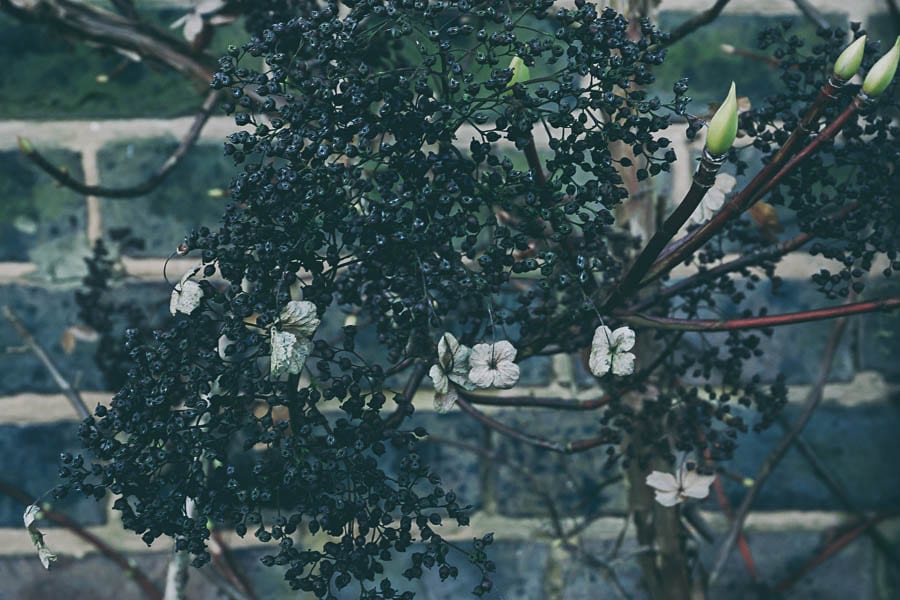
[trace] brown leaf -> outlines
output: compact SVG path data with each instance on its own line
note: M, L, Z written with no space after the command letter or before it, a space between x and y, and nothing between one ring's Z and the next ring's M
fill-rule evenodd
M749 212L750 216L757 224L765 237L770 241L775 241L776 237L775 234L785 231L780 224L776 209L771 204L760 201L750 207Z

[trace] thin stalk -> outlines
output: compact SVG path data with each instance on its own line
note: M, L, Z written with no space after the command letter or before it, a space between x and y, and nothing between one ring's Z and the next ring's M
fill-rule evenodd
M771 452L754 477L754 485L748 490L736 512L735 517L719 549L709 580L711 586L720 575L734 545L741 533L745 521L756 498L771 474L784 457L811 418L822 399L824 389L831 367L847 325L847 318L835 321L822 358L817 378L804 403L800 416L775 449Z
M821 145L835 136L849 119L856 114L865 101L865 97L857 96L845 110L804 148L778 170L779 163L774 160L764 167L751 182L737 195L728 202L719 213L704 225L669 246L656 261L643 279L643 283L647 283L667 273L724 228L725 224L745 211L756 201L761 199L791 171L801 162L818 150ZM775 155L780 160L786 157L787 151ZM786 142L788 148L795 143L789 138L790 145ZM798 128L792 135L800 136Z
M889 311L900 307L900 297L893 297L875 301L861 302L800 312L775 315L724 320L688 319L668 318L636 313L616 313L617 317L627 323L645 328L690 331L732 331L780 326L834 318L879 311Z
M457 390L458 395L471 404L494 406L540 408L553 408L558 410L575 411L584 411L593 410L607 406L611 400L611 396L604 396L600 398L584 400L577 399L547 398L527 396L506 397L498 396L489 396L471 393L463 390Z

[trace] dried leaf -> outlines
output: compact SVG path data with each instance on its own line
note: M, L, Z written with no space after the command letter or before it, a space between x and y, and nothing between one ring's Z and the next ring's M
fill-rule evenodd
M771 204L760 201L751 206L748 212L751 217L757 224L768 241L776 241L776 234L785 231L779 222L779 218L776 210Z

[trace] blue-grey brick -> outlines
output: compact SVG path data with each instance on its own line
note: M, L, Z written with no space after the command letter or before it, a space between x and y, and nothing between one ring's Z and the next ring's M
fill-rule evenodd
M213 230L217 229L228 200L222 197L216 198L209 195L209 189L226 189L235 171L230 159L223 156L220 144L200 144L193 148L163 183L146 195L135 199L101 199L104 229L108 232L112 229L130 228L134 236L144 240L144 250L129 250L129 254L136 256L169 256L193 228L206 226ZM179 143L174 138L156 138L111 143L100 150L98 156L101 183L106 186L123 187L141 183L166 160Z
M774 333L769 338L756 331L761 338L759 348L764 352L761 356L745 363L745 378L760 375L763 382L772 382L779 373L784 373L788 385L801 385L813 382L817 376L823 352L831 331L829 322L816 321L772 328ZM740 311L729 299L722 299L718 306L719 318L736 318L745 307L757 314L759 309L765 307L770 315L803 311L835 304L824 298L809 281L785 280L774 291L770 281L760 281L754 290L745 291L747 298L740 306ZM850 381L855 371L852 349L852 333L847 333L838 348L829 376L828 381ZM690 352L710 345L721 347L725 352L724 342L729 334L722 333L689 333L684 336L680 352ZM711 319L715 315L700 315Z
M0 152L0 238L0 261L33 261L37 264L39 276L54 280L69 280L80 277L86 270L81 258L87 254L86 229L86 209L84 197L65 188L58 187L49 176L43 173L17 151ZM42 149L47 158L55 164L64 167L77 178L82 177L79 155L70 151Z
M896 457L900 451L900 407L886 400L882 403L871 403L851 407L825 402L819 407L802 434L821 461L843 485L856 507L865 510L896 507L900 502L900 480L896 478ZM753 507L763 510L843 510L844 506L815 477L800 453L793 447L763 487ZM785 434L777 425L762 433L742 436L734 459L727 467L751 478L771 450ZM724 479L725 488L732 504L740 503L744 490L733 481ZM785 413L792 423L798 417L798 406L790 406ZM705 508L715 509L718 504L711 498L705 501Z
M860 332L859 351L861 368L875 370L884 375L889 381L900 382L900 316L900 309L887 312L880 312L868 314L860 318ZM900 282L896 275L887 281L880 277L866 288L865 297L872 300L900 295Z
M604 510L622 509L624 505L623 486L616 484L600 488L601 483L619 474L617 470L604 470L604 464L607 457L602 447L571 455L565 455L540 449L494 432L495 453L504 461L493 465L496 474L497 508L501 514L512 516L547 515L547 502L538 490L552 494L562 514L589 514ZM555 441L565 442L596 437L599 431L601 411L573 412L522 409L501 411L491 415L503 423L525 433ZM530 473L529 478L510 465L516 465Z
M61 289L30 285L8 284L0 286L0 305L9 305L57 364L64 375L83 389L92 390L106 389L106 383L95 365L93 356L97 345L91 342L78 342L72 354L65 354L59 342L67 327L78 322L78 310L73 289ZM59 390L39 360L30 351L7 353L4 358L4 375L0 380L0 395L24 392L54 393ZM168 307L168 288L162 284L147 283L124 286L115 289L117 301L125 303L132 302L147 309L158 320ZM22 341L4 320L0 325L0 348L16 348L22 346Z
M0 426L0 454L3 458L2 480L20 488L35 497L40 497L52 503L54 509L66 514L82 525L97 525L105 522L105 510L103 502L73 496L62 501L56 501L46 493L60 483L58 476L58 457L62 451L77 451L79 444L77 436L78 423L73 420L53 423L24 425L5 424ZM24 507L21 503L0 494L0 527L21 527ZM3 400L0 400L0 413L3 409Z

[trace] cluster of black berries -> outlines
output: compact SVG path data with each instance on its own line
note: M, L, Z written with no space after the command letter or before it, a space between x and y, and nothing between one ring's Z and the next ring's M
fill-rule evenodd
M639 241L614 223L613 210L630 196L620 170L634 167L638 181L668 170L675 157L661 131L687 109L687 82L677 81L668 104L642 90L663 58L665 36L645 21L633 32L622 15L581 1L562 9L549 0L356 0L311 7L290 2L265 4L281 20L252 28L252 40L221 58L212 85L228 93L225 109L242 129L229 137L224 151L242 168L228 189L232 201L218 230L201 228L189 234L182 248L202 263L176 290L197 300L177 307L174 324L149 338L134 329L127 334L128 374L112 404L81 424L81 439L95 461L65 456L61 493L114 494L125 525L150 541L167 534L204 564L208 521L280 546L262 562L285 567L291 585L328 599L355 580L363 598L409 598L383 576L384 562L410 551L409 579L435 567L443 580L458 573L447 557L451 546L435 529L446 517L466 525L466 509L421 462L415 441L425 433L402 428L413 407L407 394L389 395L386 378L413 372L407 390L415 390L443 332L454 331L465 345L497 338L512 341L522 359L535 354L582 350L599 323L595 301L618 279ZM732 405L755 406L765 427L786 401L783 378L770 385L744 374L744 363L762 352L758 334L724 333L722 343L684 352L680 332L644 333L642 368L631 380L610 383L615 398L638 387L646 400L640 408L615 399L597 425L612 445L631 432L668 454L667 435L674 433L677 450L709 450L716 460L730 457L737 434L751 427ZM821 233L823 209L835 196L827 187L831 159L851 164L844 189L887 212L885 157L870 157L859 148L864 135L895 144L889 118L871 116L865 129L817 159L778 189L775 199L788 198L803 225ZM838 45L833 39L804 58L792 41L782 56L787 88L784 97L744 118L741 127L767 151L784 138ZM359 322L310 339L299 368L273 375L275 356L286 351L274 341L289 300L314 303L318 316L353 313ZM663 315L703 316L726 299L740 311L746 292L723 276L648 308ZM746 221L735 221L723 236L743 251L756 252L771 243ZM475 594L491 590L485 536L468 557L485 575ZM885 232L897 222L888 218L876 224L874 251L889 250ZM361 333L375 337L382 352L370 357L356 343ZM722 258L723 248L715 243L696 257L702 265ZM854 257L865 245L858 236L836 250ZM834 225L834 238L845 239L851 220ZM310 546L304 532L329 538L322 546ZM770 141L765 129L777 119L785 122ZM542 157L534 138L547 137L550 150ZM743 285L751 290L760 277L747 271Z
M814 283L831 299L845 298L852 292L861 293L877 257L888 257L882 273L886 277L899 268L898 253L900 246L900 207L895 198L900 179L896 163L900 147L900 129L897 125L900 103L893 84L885 93L861 109L861 119L852 119L842 128L840 136L807 159L774 189L769 201L794 211L799 230L815 235L809 251L844 264L833 273L825 269L813 276ZM847 33L845 29L822 29L817 32L818 43L809 48L796 36L790 34L788 24L762 32L759 47L772 49L773 56L779 60L783 90L757 108L742 115L741 128L753 137L753 148L771 157L800 123L804 111L830 73L836 57L846 45ZM839 98L825 111L823 122L827 124L848 106L850 100L860 92L860 84L849 83L841 89ZM882 42L869 39L861 71L865 73L884 50ZM855 38L865 34L856 22L851 28ZM818 129L814 127L806 139L811 139Z

